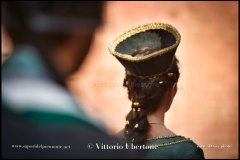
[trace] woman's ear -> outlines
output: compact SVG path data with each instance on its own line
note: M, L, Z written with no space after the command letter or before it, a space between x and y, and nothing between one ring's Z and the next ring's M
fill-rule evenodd
M173 86L173 87L174 97L177 91L177 83L175 82Z
M166 97L166 102L165 100L166 105L164 106L166 106L165 110L166 108L165 112L167 112L168 111L170 107L174 97L177 91L177 83L175 83L171 86L173 87L170 87L165 96L166 96L165 99Z
M170 98L173 98L175 95L177 91L177 83L174 83L173 85L168 92L169 92L168 95Z

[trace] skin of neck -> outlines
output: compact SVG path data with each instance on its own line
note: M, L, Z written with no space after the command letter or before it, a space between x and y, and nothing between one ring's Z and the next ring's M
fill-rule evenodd
M149 122L151 127L149 133L148 137L151 138L159 136L166 136L175 135L175 133L174 133L166 127L164 123L165 115L165 114L169 109L172 103L172 102L177 90L177 84L175 83L164 95L162 98L162 99L161 103L160 103L157 111L153 113L147 115L148 122ZM155 123L156 124L151 124L151 123Z
M150 124L151 127L149 132L148 134L148 138L155 138L153 137L176 135L175 133L174 133L166 127L165 128L164 121L165 113L168 111L172 103L174 97L177 91L177 83L175 83L164 95L160 104L157 111L151 114L148 114L147 117L149 123L160 123L158 124ZM124 129L115 134L118 136L122 137L124 134Z

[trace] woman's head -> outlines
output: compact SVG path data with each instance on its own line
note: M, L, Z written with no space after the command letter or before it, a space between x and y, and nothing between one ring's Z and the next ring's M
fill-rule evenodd
M162 108L164 102L165 111L167 111L171 104L174 96L176 92L176 85L179 78L179 72L178 61L175 56L171 65L166 72L160 75L149 77L138 77L127 73L125 77L123 85L127 88L128 92L128 97L132 102L132 110L128 114L126 118L127 122L124 133L126 138L127 138L128 142L132 142L136 144L142 144L146 141L150 128L149 123L147 119L147 115L151 114L157 111ZM146 48L135 51L132 55L135 56L144 56L153 52L154 52L154 49L149 48Z

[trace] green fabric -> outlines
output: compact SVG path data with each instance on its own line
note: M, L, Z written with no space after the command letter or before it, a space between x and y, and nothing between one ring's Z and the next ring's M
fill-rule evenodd
M12 55L2 66L2 75L4 76L13 75L17 73L19 75L28 75L34 77L46 77L50 76L50 74L45 66L43 61L42 61L40 56L39 56L38 52L34 47L22 45L23 46L17 46L15 47Z
M68 125L72 123L74 125L87 126L97 128L103 131L106 131L102 124L98 121L94 119L87 116L81 108L81 104L77 103L74 97L67 89L59 85L51 79L51 75L44 63L39 55L38 51L34 47L28 46L16 46L13 54L6 62L2 67L2 106L14 114L21 116L28 120L29 122L34 123L41 125L51 124L56 125Z
M202 149L197 146L193 141L182 136L173 136L175 137L158 138L160 139L148 140L146 144L147 145L162 145L154 149L149 149L146 156L147 159L204 159L204 155ZM175 144L168 144L170 143L175 143ZM174 142L178 142L180 143L176 143ZM161 146L164 145L166 146Z
M77 126L82 128L85 127L94 127L90 122L86 121L88 119L80 119L76 117L66 114L53 113L47 112L43 112L37 111L39 112L33 111L28 111L21 115L25 118L25 119L32 123L36 125L47 125L51 126L51 125L56 127L59 126L63 127L66 126L70 127L71 126Z

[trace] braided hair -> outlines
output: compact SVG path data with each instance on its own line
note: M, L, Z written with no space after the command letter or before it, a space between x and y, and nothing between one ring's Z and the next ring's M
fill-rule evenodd
M155 112L158 108L163 96L169 88L173 86L173 84L177 82L179 77L179 72L178 61L176 57L175 57L173 62L167 72L162 74L158 76L144 78L135 76L127 73L127 71L123 84L123 86L127 88L128 92L128 97L132 102L132 107L131 111L127 114L126 119L126 124L124 130L124 134L126 138L129 143L138 144L145 144L150 129L150 125L147 118L147 115ZM136 51L139 57L139 54L146 55L146 50L148 55L149 54L155 51L151 49L149 50L144 47L144 51ZM132 54L135 55L137 54Z

